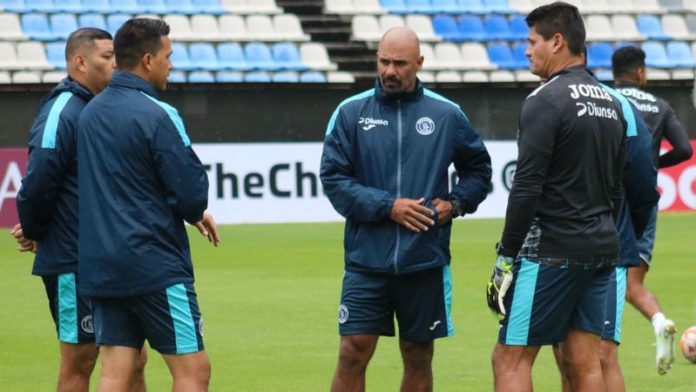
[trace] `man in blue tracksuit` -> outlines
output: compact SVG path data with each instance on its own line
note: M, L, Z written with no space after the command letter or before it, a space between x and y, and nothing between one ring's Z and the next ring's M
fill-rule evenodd
M93 28L83 28L72 33L66 43L67 76L42 100L39 112L32 125L29 137L29 165L17 198L17 204L20 223L11 232L20 244L20 251L36 251L32 273L42 277L60 343L60 367L57 391L87 391L98 351L95 349L91 301L76 285L79 280L77 227L78 211L77 150L76 142L78 118L86 104L106 87L115 67L112 37L108 32ZM140 371L136 390L144 390L144 382Z
M80 289L93 299L96 342L100 349L102 361L101 388L105 390L126 390L132 382L132 372L139 347L147 340L151 346L162 354L174 379L173 390L207 391L211 365L203 348L202 321L196 297L190 249L184 221L194 225L216 245L219 239L214 221L205 210L207 206L208 182L206 172L192 148L183 122L176 109L159 100L157 90L165 90L170 69L171 42L168 37L170 27L159 19L130 19L118 31L114 40L114 50L118 69L106 90L88 104L80 117L78 130L79 226L79 246Z
M342 102L331 117L327 130L320 172L322 183L333 206L346 220L344 243L345 253L345 272L338 320L341 339L339 361L332 387L333 391L354 391L364 389L366 367L375 349L379 335L394 336L393 317L398 319L401 352L404 362L403 390L430 390L432 386L432 370L433 340L454 333L450 315L451 298L450 257L449 244L452 218L474 212L487 195L491 174L490 158L481 140L458 105L424 88L415 76L423 63L417 36L407 28L396 28L387 32L381 40L377 55L379 77L374 88ZM453 162L459 179L451 192L448 188L448 168Z

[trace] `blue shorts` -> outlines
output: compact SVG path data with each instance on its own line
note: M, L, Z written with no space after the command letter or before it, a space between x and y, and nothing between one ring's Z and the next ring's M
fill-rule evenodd
M614 268L590 269L580 269L562 268L541 264L522 258L513 263L513 282L503 301L508 314L501 324L498 342L505 345L528 346L537 346L555 344L565 340L568 330L572 328L601 335L605 318L606 295L610 275Z
M435 339L452 335L454 330L450 315L452 292L452 285L449 265L402 275L382 276L345 271L341 299L338 316L340 335L372 335L395 336L394 317L398 320L400 339L412 342L427 342Z
M198 352L204 349L202 333L202 321L193 284L176 284L166 289L138 296L107 298L93 298L94 322L97 345L125 346L140 349L146 339L152 348L163 354L184 354Z
M602 335L602 339L614 341L617 345L621 343L621 335L622 319L625 301L627 282L627 267L616 266L612 272L609 283L606 300L606 313Z
M652 211L647 225L645 229L641 238L637 240L637 245L639 257L650 267L651 259L652 259L656 233L656 224L657 218L658 208L659 207L655 206Z
M93 343L95 339L93 326L92 305L90 299L80 294L77 285L76 273L66 273L64 274L46 276L42 277L49 303L49 308L56 327L58 338L61 342L76 344L81 343Z

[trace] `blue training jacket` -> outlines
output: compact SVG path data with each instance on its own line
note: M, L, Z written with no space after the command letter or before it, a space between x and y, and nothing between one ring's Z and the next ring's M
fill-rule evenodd
M487 195L491 176L490 157L481 139L472 128L466 116L458 105L427 89L419 81L415 92L395 95L385 94L378 79L374 88L344 100L334 112L328 125L321 163L320 176L327 195L333 206L346 220L344 237L345 269L350 271L380 274L401 274L448 265L451 257L449 249L451 222L433 227L422 233L411 232L390 219L393 202L398 198L426 199L426 205L434 210L431 201L435 198L457 200L466 214L474 212ZM459 179L450 193L448 187L448 168L453 162Z
M25 237L39 242L32 273L43 276L54 275L77 271L78 192L77 179L77 157L76 132L79 115L85 106L93 97L91 92L68 77L64 79L41 101L39 112L32 125L29 137L29 159L27 171L16 199L19 217Z
M637 239L640 238L648 222L652 210L659 200L659 193L657 189L657 172L652 159L652 136L639 110L622 95L609 87L602 85L606 90L621 103L625 119L628 125L627 132L626 150L623 177L623 198L616 224L620 242L620 257L617 263L618 266L639 266L639 256L637 246Z
M80 118L78 131L79 218L79 258L80 288L86 295L100 297L139 295L163 289L178 283L192 283L194 278L189 244L184 222L194 223L202 219L203 213L207 207L208 183L206 172L192 148L182 120L176 109L158 99L158 94L150 83L131 73L116 72L107 88L86 106Z

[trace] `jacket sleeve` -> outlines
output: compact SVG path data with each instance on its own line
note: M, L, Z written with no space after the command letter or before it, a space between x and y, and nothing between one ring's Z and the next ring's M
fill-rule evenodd
M164 186L167 196L167 202L175 213L191 224L201 221L208 202L208 178L202 164L190 145L190 141L183 125L183 121L179 117L176 124L172 119L164 118L160 122L155 132L152 145L154 161L158 175Z
M486 148L480 136L476 133L463 113L459 113L458 125L455 137L454 165L458 178L457 184L454 186L448 198L457 200L460 204L464 213L474 213L478 206L487 196L489 189L492 175L491 160Z
M676 165L690 158L693 153L688 137L684 128L671 107L668 107L668 111L666 115L665 125L663 133L664 137L669 141L673 148L659 157L659 167L662 168Z
M41 121L35 122L30 133L28 152L29 152L27 172L22 181L22 185L16 199L19 218L24 236L29 239L40 241L47 230L53 217L53 211L65 177L70 164L76 159L75 124L64 116L60 115L55 129L51 129L51 124L47 126L45 118Z
M640 113L632 105L636 126L636 135L627 139L626 156L623 178L625 200L628 206L636 236L639 238L647 225L652 210L659 200L659 194L657 190L657 171L653 164L652 153L652 136Z
M347 219L363 222L378 222L390 219L391 211L395 197L385 190L370 187L360 184L354 172L355 148L345 125L345 113L340 107L335 112L327 130L321 161L320 174L322 184L329 199L336 211Z

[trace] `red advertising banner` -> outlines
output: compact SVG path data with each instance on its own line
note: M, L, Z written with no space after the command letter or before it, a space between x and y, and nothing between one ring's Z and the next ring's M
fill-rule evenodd
M28 160L26 148L0 148L0 227L13 227L18 221L16 205L16 196L21 186L21 180L26 172Z
M696 153L689 160L678 165L660 170L658 176L658 186L661 196L659 203L659 207L660 211L696 211ZM696 140L691 140L692 150L696 151ZM672 147L665 141L662 146L663 149L669 149Z

